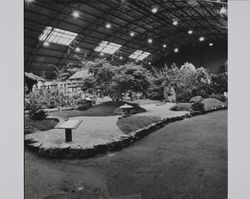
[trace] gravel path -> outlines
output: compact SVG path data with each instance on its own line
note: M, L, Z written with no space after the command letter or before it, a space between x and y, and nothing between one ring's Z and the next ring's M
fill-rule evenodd
M116 123L118 119L118 116L106 116L104 117L75 117L69 119L79 119L83 120L76 130L72 130L72 142L66 143L69 145L80 145L86 148L100 144L105 144L110 142L114 139L118 138L123 135L123 132L117 127ZM65 129L51 129L51 130L29 134L24 138L36 140L48 147L59 147L60 145L65 143Z

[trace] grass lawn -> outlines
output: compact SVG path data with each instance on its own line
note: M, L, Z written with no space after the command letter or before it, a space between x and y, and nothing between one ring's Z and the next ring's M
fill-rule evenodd
M140 112L145 112L145 109L141 108L138 104L127 102L121 101L117 102L109 101L97 105L87 110L83 111L77 110L63 111L59 111L53 112L53 115L60 117L66 118L70 117L87 116L111 116L115 115L114 110L115 112L115 109L121 106L126 103L134 107L138 114Z
M38 120L34 120L26 118L25 119L24 123L25 125L25 134L32 133L32 129L38 129L42 131L45 131L53 128L57 125L59 121L56 119L48 119Z
M160 121L161 118L157 117L139 116L129 116L131 117L123 118L119 119L117 122L117 126L126 134L130 133L131 132L142 128L155 122Z

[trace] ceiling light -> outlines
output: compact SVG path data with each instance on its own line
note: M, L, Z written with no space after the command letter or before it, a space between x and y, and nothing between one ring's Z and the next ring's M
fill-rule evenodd
M158 8L157 7L153 7L151 11L153 14L154 12L154 14L158 12Z
M152 43L153 42L152 38L149 38L148 41L148 43Z
M104 56L104 53L102 52L101 51L100 56Z
M75 50L76 52L80 52L81 49L78 47L76 47Z
M72 12L73 17L78 18L80 15L79 11L75 10Z
M163 48L166 48L168 46L165 44L163 44Z
M189 34L191 35L193 32L192 30L189 30L188 33Z
M123 60L123 57L121 56L118 58L121 60Z
M226 14L227 13L227 9L223 6L222 8L221 6L220 13L221 14Z
M106 23L105 27L109 29L111 28L111 24L110 23Z
M209 43L209 46L213 46L213 43Z
M173 25L176 26L178 25L178 21L177 20L173 20Z
M148 62L149 65L151 65L151 62Z
M45 41L43 44L43 46L48 47L50 45L49 42Z
M136 34L134 32L130 32L130 36L132 37Z
M177 49L176 47L174 50L175 53L178 53L179 51L178 47Z
M199 40L200 42L201 40L201 42L205 40L205 38L204 37L200 37Z

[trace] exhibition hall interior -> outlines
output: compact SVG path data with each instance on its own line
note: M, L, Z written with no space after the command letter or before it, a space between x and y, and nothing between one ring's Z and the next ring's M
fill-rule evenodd
M25 199L62 199L91 198L116 199L120 198L149 199L227 199L228 169L227 127L228 103L228 2L224 0L52 0L24 0L24 7L24 111L24 151Z

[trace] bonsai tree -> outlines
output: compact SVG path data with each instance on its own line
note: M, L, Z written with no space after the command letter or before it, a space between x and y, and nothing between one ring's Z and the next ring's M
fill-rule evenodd
M96 92L103 96L108 96L114 101L118 101L122 98L125 93L130 92L138 92L145 93L149 86L150 82L148 76L149 72L144 68L140 65L137 65L133 63L129 63L124 65L115 66L108 62L104 59L97 61L90 66L89 65L89 70L90 76L83 82L82 91L91 93Z

